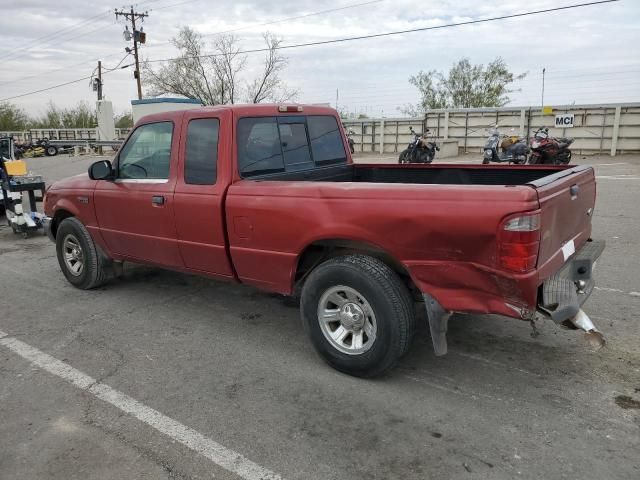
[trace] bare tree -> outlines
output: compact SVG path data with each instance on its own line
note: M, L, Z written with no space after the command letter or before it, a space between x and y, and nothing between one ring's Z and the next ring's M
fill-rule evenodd
M205 53L205 44L202 36L188 27L183 27L178 36L171 41L181 54L155 71L149 63L145 64L145 84L150 95L175 94L198 99L207 105L232 104L240 100L245 100L252 103L259 103L265 101L281 101L293 99L298 92L288 89L280 76L287 63L287 59L279 53L278 48L281 43L280 39L268 33L263 34L267 48L267 53L260 76L250 81L242 81L241 77L247 62L247 56L242 54L239 39L234 35L221 35L213 42L211 53Z
M289 101L296 97L298 92L287 87L282 80L280 76L281 71L288 65L288 59L280 54L279 50L282 40L267 32L262 35L268 48L268 52L263 64L263 70L261 76L255 79L247 85L247 100L251 103L260 103L264 101L270 101L278 103Z
M226 104L232 104L236 102L238 85L238 74L242 71L246 64L246 55L240 54L239 39L233 35L223 35L214 40L214 47L215 55L211 57L214 73L218 83L220 91L219 103Z

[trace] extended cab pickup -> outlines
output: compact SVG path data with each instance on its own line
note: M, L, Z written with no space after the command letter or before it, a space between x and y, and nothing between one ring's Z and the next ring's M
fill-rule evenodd
M252 285L265 290L300 297L302 322L319 354L333 367L356 376L373 376L392 366L409 346L415 326L414 303L424 301L436 355L445 354L447 322L451 313L497 314L529 321L537 314L600 335L580 307L593 289L592 267L605 245L590 238L596 188L593 168L586 166L526 166L353 164L348 143L335 109L315 106L244 105L212 107L150 115L139 121L113 160L93 163L88 173L53 183L45 198L46 228L56 246L59 263L67 280L82 290L97 287L119 271L124 260Z

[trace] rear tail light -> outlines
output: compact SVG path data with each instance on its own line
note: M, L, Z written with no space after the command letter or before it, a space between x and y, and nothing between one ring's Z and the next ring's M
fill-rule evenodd
M528 212L515 215L509 217L502 223L499 234L499 263L501 267L507 270L520 273L524 273L534 270L536 265L540 241L540 212Z

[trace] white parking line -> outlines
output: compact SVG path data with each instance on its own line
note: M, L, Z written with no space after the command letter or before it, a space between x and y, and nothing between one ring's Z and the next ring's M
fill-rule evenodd
M640 180L640 176L628 175L620 175L600 176L596 175L596 179L613 180Z
M629 163L627 162L617 162L615 163L608 163L594 164L591 166L607 166L624 165L629 165Z
M625 294L630 296L639 297L640 297L640 292L632 291L628 292L620 289L604 287L594 286L594 289L597 290L606 292L617 293Z
M194 451L202 455L221 467L247 480L282 480L281 476L255 463L236 452L227 448L185 425L164 415L158 411L144 405L133 398L106 385L99 383L93 378L63 362L23 342L0 331L0 344L6 347L18 355L44 370L64 380L127 413Z

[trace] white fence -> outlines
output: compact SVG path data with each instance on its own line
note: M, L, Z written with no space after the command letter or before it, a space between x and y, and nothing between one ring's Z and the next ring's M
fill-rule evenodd
M32 142L46 138L52 140L97 140L97 128L81 128L79 129L32 129L28 131L0 131L0 137L5 136L13 136L17 141L24 142ZM124 139L131 129L120 129L116 128L116 139Z
M487 138L487 129L497 124L502 133L507 134L512 132L530 138L539 126L548 126L552 136L569 136L575 139L572 150L579 154L607 154L640 153L640 103L604 105L578 105L553 107L552 112L544 114L539 107L515 107L447 110L433 110L419 118L394 118L347 120L343 124L355 132L353 136L356 152L396 153L402 151L411 139L409 125L420 133L427 127L436 140L457 140L460 152L476 152L481 150ZM574 126L570 128L555 128L555 116L566 113L574 114Z

